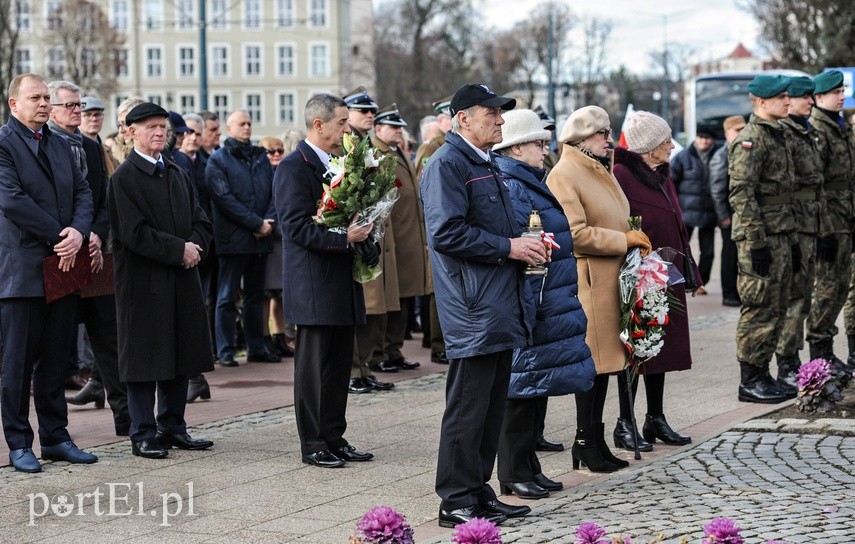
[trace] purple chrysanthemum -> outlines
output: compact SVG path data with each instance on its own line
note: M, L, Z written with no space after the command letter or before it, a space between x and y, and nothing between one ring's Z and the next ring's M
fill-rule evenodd
M713 519L704 528L704 536L708 542L716 544L744 544L744 540L740 535L741 529L731 520L725 517Z
M469 521L457 526L451 540L453 543L462 544L502 544L500 532L497 526L493 523L485 519L479 518L474 518Z
M831 377L829 362L822 358L818 358L801 365L797 374L798 387L802 396L807 395L818 395Z
M366 513L357 524L357 529L362 540L367 544L413 544L413 530L403 516L388 506L376 506Z
M606 531L593 521L586 521L579 526L576 531L576 539L574 544L609 544L609 540L606 539Z

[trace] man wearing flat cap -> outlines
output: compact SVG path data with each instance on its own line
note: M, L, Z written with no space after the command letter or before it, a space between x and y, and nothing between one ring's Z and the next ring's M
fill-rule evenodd
M347 105L348 111L348 122L352 134L360 139L364 138L372 129L374 118L379 109L378 105L370 96L364 86L360 86L352 90L342 97Z
M212 441L190 438L184 417L189 376L213 370L211 344L205 304L197 266L209 248L214 229L200 207L193 182L176 164L161 157L166 141L168 112L156 104L144 102L130 110L125 119L133 149L111 178L107 198L110 217L118 315L119 366L122 381L127 382L128 407L131 419L130 434L133 455L149 458L164 458L171 447L190 450L206 449L213 445ZM155 418L155 394L157 398L157 414Z
M520 237L507 187L490 153L492 146L502 141L502 112L514 108L515 100L497 95L485 84L466 84L454 93L449 107L454 125L445 142L426 166L420 185L437 304L449 361L446 391L446 406L442 421L435 490L441 498L439 525L450 528L478 516L497 523L529 513L529 507L516 507L500 502L489 484L496 456L510 376L512 349L528 344L531 333L523 317L523 264L543 264L550 256L541 240Z
M781 388L798 391L796 375L801 364L799 353L804 344L804 326L810 307L818 261L821 266L835 262L838 249L836 240L830 232L830 225L825 214L821 213L822 184L823 180L822 164L817 147L817 135L809 120L813 104L814 83L808 76L791 77L788 89L790 104L787 117L779 121L788 135L789 151L793 161L796 187L792 197L797 229L797 235L802 257L800 266L794 269L793 282L784 325L776 350L778 369L777 379Z
M787 149L787 135L779 121L787 116L790 102L787 93L789 77L757 76L748 86L753 112L746 126L729 146L730 203L733 209L732 222L732 236L737 245L740 274L737 285L742 307L736 334L737 354L741 376L737 399L744 402L777 403L795 397L795 392L783 389L770 375L769 366L784 325L793 273L801 267L801 253L796 234L797 226L793 211L792 196L795 183L792 159Z

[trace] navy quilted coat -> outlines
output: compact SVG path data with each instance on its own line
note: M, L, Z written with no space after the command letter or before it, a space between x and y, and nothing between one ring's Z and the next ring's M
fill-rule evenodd
M596 372L590 350L585 341L587 320L578 297L577 270L569 224L559 203L544 182L545 171L534 168L513 158L498 156L496 161L508 185L516 219L521 232L526 227L532 209L537 209L542 221L544 231L553 233L560 249L553 251L546 276L530 275L526 277L524 296L526 319L533 332L533 345L514 350L508 398L525 398L563 395L591 389Z

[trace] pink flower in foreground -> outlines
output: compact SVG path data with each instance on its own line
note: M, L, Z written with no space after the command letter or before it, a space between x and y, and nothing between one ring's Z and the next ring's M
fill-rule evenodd
M588 521L581 524L576 531L576 539L573 544L610 544L606 538L606 531L594 522L592 521Z
M741 529L731 520L725 517L713 519L704 528L704 537L707 542L717 544L744 544L744 540L740 535Z
M359 535L365 543L380 544L413 544L413 530L404 517L388 506L376 506L366 513L357 524L357 528Z
M480 518L474 518L467 522L457 526L454 533L451 542L459 544L502 544L500 532L497 526L488 520Z
M800 391L811 394L818 394L829 380L831 376L829 363L824 359L818 358L810 361L804 364L800 367L796 377L798 382L798 386Z

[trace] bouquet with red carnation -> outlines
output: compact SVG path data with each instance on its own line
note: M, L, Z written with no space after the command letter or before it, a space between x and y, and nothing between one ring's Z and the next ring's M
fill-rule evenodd
M396 158L392 155L383 155L371 145L367 136L360 140L347 132L343 137L343 157L331 157L328 173L329 183L325 184L314 221L335 231L345 233L350 225L362 226L374 223L374 227L369 237L370 243L378 242L384 234L384 225L398 196L399 181L395 177ZM356 281L364 283L378 277L383 269L379 266L366 266L358 252L355 257L353 274Z

